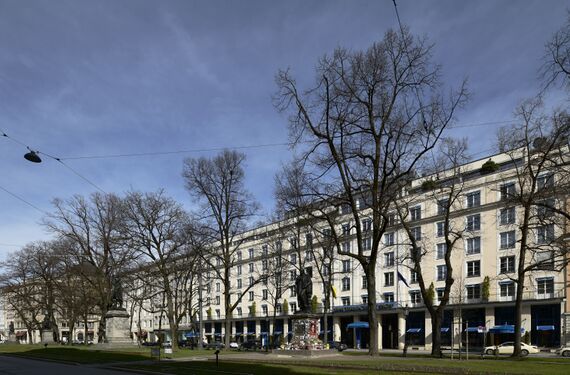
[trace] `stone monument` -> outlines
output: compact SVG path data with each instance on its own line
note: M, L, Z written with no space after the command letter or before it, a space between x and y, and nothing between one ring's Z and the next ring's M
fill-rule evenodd
M111 278L112 294L110 307L105 316L106 318L106 325L105 332L107 343L114 346L129 345L133 344L130 335L130 316L123 306L123 295L122 282L119 277L116 276Z
M12 320L9 324L8 337L8 342L9 342L13 343L17 341L15 333L14 323Z
M41 342L44 343L54 343L54 333L52 327L52 320L49 314L44 317L42 324L41 335Z
M303 270L295 282L295 286L297 294L297 300L299 305L299 309L292 318L293 331L293 336L289 346L293 350L311 351L323 349L322 341L318 337L320 330L320 318L318 315L311 312L312 282L310 275Z

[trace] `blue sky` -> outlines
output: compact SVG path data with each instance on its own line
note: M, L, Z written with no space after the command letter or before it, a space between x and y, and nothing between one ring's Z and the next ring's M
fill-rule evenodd
M382 37L386 30L397 26L392 1L158 1L0 0L0 129L33 148L61 158L83 156L187 150L283 143L287 141L286 118L274 110L270 95L275 92L274 75L278 69L290 67L302 87L313 83L313 68L317 58L339 46L361 50ZM455 87L466 76L473 99L458 115L457 123L463 125L510 120L517 102L536 93L539 85L537 72L547 39L565 22L567 1L397 1L401 19L416 34L427 36L435 45L435 61L442 64L445 83ZM130 189L151 191L161 188L189 208L194 204L184 189L181 173L183 157L209 155L215 152L197 152L185 154L97 159L71 159L64 162L107 192L122 193ZM23 159L26 148L3 137L0 141L0 185L44 211L50 211L52 199L93 192L95 188L52 159L36 165ZM49 238L40 224L43 214L0 189L0 259L30 241ZM247 185L268 213L273 205L273 177L281 164L288 161L292 153L284 146L247 149ZM495 125L460 128L449 134L468 137L472 155L482 158L494 145ZM547 98L547 106L563 105L564 95L554 90Z

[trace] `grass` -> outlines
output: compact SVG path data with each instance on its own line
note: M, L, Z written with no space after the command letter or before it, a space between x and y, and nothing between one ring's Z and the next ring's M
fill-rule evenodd
M129 362L146 360L150 357L141 353L126 351L122 352L116 351L98 350L94 350L75 347L53 346L43 347L43 345L0 345L0 354L5 354L29 358L45 359L58 361L79 363L83 364L121 362Z

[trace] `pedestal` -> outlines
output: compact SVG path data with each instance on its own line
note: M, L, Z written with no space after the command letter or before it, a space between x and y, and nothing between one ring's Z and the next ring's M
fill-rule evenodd
M107 343L111 345L132 345L132 340L130 336L130 326L129 315L124 309L118 310L109 310L106 315L106 329L105 331L106 335Z
M49 330L50 331L42 331L41 334L41 342L44 343L53 343L55 342L53 338L53 331Z
M293 350L319 350L323 349L323 343L318 337L320 330L320 318L318 315L310 314L297 314L291 318L293 329L292 328L293 336L289 346Z
M8 338L8 342L12 343L16 343L17 341L17 339L15 333L9 333Z

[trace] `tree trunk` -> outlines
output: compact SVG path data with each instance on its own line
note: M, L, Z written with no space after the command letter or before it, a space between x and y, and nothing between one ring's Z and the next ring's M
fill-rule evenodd
M441 348L441 329L443 314L443 309L436 309L431 316L432 334L432 347L431 356L438 358L442 357Z
M369 355L373 356L379 354L378 342L378 321L376 311L376 286L375 269L376 263L371 261L367 268L368 271L366 276L367 278L368 286L367 290L368 292L368 308L369 330Z

